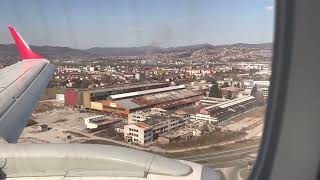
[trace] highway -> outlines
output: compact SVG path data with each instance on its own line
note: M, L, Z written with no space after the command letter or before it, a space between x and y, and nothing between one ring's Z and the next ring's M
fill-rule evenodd
M184 160L191 161L203 164L214 169L219 168L231 167L236 166L243 166L248 164L248 162L252 162L255 161L255 157L250 155L256 154L258 150L259 146L255 145L256 146L250 146L242 148L229 150L225 151L210 153L191 156L182 158Z
M184 160L196 162L207 166L213 169L220 169L224 174L228 180L240 180L239 171L242 169L247 167L249 161L250 162L254 162L255 160L255 156L251 156L255 154L256 154L259 148L259 145L254 145L256 146L251 146L235 149L225 151L209 153L190 156L182 158Z

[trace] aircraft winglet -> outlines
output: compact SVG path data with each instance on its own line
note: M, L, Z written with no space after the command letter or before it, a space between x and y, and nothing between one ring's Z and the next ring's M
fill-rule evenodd
M22 59L22 60L33 59L45 59L42 56L32 51L28 45L22 38L18 32L13 28L15 27L9 26L9 29L17 47L19 52Z

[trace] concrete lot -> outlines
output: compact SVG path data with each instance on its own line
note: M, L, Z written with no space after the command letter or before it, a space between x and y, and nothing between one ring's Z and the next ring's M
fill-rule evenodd
M77 133L77 131L84 131L85 127L84 123L83 118L93 116L93 114L83 113L79 113L74 111L70 109L58 109L60 110L55 110L47 112L41 113L33 114L33 119L39 124L31 126L25 128L19 140L20 143L68 143L81 142L82 140L89 139L85 135ZM44 132L40 131L38 126L43 124L48 125L49 130ZM71 134L71 140L66 138Z

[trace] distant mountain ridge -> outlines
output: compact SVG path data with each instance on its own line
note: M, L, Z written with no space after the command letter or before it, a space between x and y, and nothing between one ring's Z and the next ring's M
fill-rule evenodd
M146 55L156 53L182 52L187 51L195 51L201 49L227 48L237 47L252 48L272 48L272 43L251 44L240 43L236 44L224 45L219 45L203 44L183 46L163 48L163 47L150 46L136 47L95 47L87 49L75 49L67 47L49 46L30 46L33 50L43 55L48 57L59 56L63 57L72 56L78 57L89 56L135 56ZM0 44L0 56L17 56L17 50L14 44Z

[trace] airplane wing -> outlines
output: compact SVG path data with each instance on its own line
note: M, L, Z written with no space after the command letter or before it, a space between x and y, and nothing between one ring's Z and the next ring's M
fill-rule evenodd
M22 59L22 61L2 69L0 72L0 100L1 104L0 109L0 139L10 143L15 143L18 139L37 104L43 93L55 69L54 65L40 55L32 51L30 48L13 27L9 27L9 29L15 42Z

